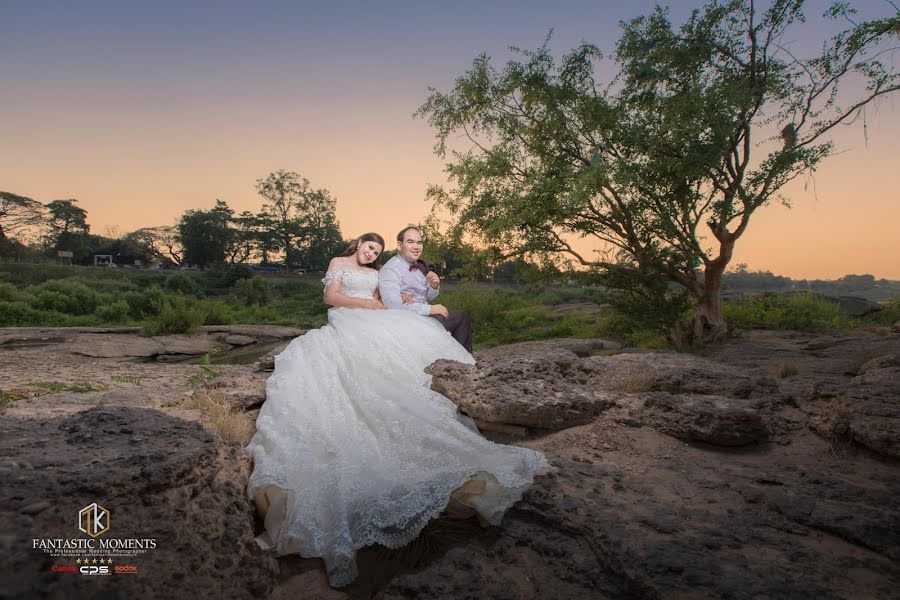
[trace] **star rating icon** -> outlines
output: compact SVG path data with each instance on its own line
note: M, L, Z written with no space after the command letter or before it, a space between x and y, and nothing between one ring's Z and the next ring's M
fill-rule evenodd
M91 559L86 557L82 561L81 557L76 559L76 564L96 564L98 563L98 559L96 558ZM100 558L99 560L99 564L103 565L104 564L112 564L114 559L110 558L104 559Z

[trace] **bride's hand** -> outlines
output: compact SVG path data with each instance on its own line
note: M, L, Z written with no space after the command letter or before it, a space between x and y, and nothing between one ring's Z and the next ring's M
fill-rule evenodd
M367 299L366 308L371 309L386 309L386 306L379 300L373 298L368 300Z
M413 303L413 295L407 292L401 292L401 297L403 304L409 304Z

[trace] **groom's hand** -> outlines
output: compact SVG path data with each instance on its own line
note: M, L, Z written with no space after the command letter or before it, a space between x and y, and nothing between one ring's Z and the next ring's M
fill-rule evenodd
M440 285L440 280L438 275L433 271L429 271L426 275L426 279L433 289L438 289Z
M430 312L429 314L433 315L437 315L441 316L445 318L449 318L449 312L447 308L443 305L439 304L430 305Z

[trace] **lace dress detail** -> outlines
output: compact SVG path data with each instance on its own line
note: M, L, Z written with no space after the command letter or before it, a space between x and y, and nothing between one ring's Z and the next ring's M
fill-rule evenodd
M505 512L533 482L533 476L550 468L543 454L530 449L493 443L468 426L451 400L429 389L431 378L423 369L440 357L474 365L474 359L436 320L404 311L330 308L327 325L294 339L275 359L275 371L267 382L267 398L257 419L257 431L246 450L255 461L247 492L264 518L266 531L256 541L277 556L294 553L324 559L331 586L342 587L356 578L355 551L373 543L395 548L413 541L428 521L442 513L455 489L472 480L466 502L492 524L499 524ZM371 298L377 286L377 273L346 268L329 270L322 283L341 280L341 294Z
M352 297L359 298L373 298L378 284L378 272L373 269L360 270L342 266L334 269L329 269L322 281L326 287L331 284L337 281L341 281L341 294Z

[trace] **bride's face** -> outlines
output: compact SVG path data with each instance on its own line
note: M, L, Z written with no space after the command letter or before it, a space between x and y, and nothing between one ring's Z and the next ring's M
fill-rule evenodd
M358 263L362 265L370 264L376 260L383 250L382 246L376 242L370 241L364 241L360 243L355 256Z

